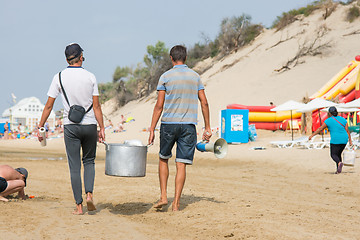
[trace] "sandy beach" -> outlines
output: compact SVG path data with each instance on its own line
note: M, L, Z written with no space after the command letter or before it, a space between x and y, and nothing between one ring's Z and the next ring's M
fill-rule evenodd
M47 147L42 147L34 140L1 141L0 154L0 163L26 167L30 173L26 194L35 196L35 198L22 201L15 199L7 203L0 203L2 212L0 219L7 224L0 227L0 236L6 236L6 239L112 239L301 239L357 239L360 233L358 228L360 209L359 205L360 191L358 184L360 180L359 165L344 168L343 174L334 175L335 166L329 156L329 149L313 150L299 148L281 149L271 147L268 142L277 139L290 139L281 132L259 131L258 141L246 144L230 145L228 157L218 160L210 153L196 153L194 166L188 166L187 177L181 203L180 212L172 212L170 207L158 212L151 206L158 200L159 194L157 171L157 143L152 147L148 154L147 173L145 178L126 178L105 176L105 152L102 145L98 145L98 156L96 162L95 199L98 210L81 216L71 215L74 205L70 184L69 173L62 138L49 141ZM173 200L175 164L170 160L169 203ZM250 150L256 146L264 146L266 150Z
M105 146L98 143L97 151L94 196L97 211L79 216L71 215L75 206L70 183L69 172L62 138L48 139L48 145L43 147L34 139L0 141L0 164L7 164L13 167L25 167L30 171L25 193L35 197L24 201L10 198L11 202L0 202L0 239L200 239L360 239L360 166L358 158L354 168L346 166L341 174L335 174L335 164L329 156L329 148L312 150L297 147L286 149L273 148L269 143L275 140L290 140L291 136L281 131L258 130L258 139L254 142L229 146L228 155L223 159L216 159L212 153L195 153L194 166L187 166L187 177L181 200L179 212L171 212L171 204L173 199L175 170L174 157L170 160L170 174L168 188L169 207L157 212L152 206L157 202L160 195L157 170L158 166L159 135L156 131L155 143L148 151L146 176L142 178L124 178L105 175ZM214 63L208 59L202 64L212 66L201 75L210 105L211 125L215 130L218 126L219 111L234 103L248 105L268 105L271 100L276 106L289 100L299 101L317 91L360 52L359 35L350 33L358 31L359 19L350 24L343 19L348 7L341 6L324 21L320 10L306 18L301 18L282 30L267 29L251 44ZM125 124L125 132L116 133L107 129L106 138L107 143L118 143L131 139L138 139L147 144L149 126L156 97L155 92L149 96L129 103L119 108L113 99L102 105L105 119L117 124L122 114L136 120ZM274 72L295 55L301 45L313 41L320 26L326 27L328 33L320 39L320 43L331 43L320 54L301 57L298 65L290 70L280 73ZM203 120L200 113L198 131L202 135ZM253 147L264 147L264 150L252 150Z

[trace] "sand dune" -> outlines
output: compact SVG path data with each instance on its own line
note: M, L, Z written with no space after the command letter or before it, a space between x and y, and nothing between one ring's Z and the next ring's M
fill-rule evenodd
M252 44L216 62L212 62L210 58L201 65L213 65L201 76L206 88L206 92L210 105L212 126L218 126L218 112L233 103L248 105L267 105L271 102L278 105L289 100L302 101L303 97L311 95L317 91L329 80L360 53L360 45L358 44L359 34L349 34L359 30L359 18L352 23L345 22L346 10L350 7L339 5L336 11L331 14L327 19L323 20L324 11L318 11L308 17L302 18L280 31L266 29ZM113 112L116 103L112 102L105 104L104 111L108 117L117 121L122 113L133 116L141 127L150 126L151 114L156 95L152 94L147 98L133 102ZM315 46L326 45L314 56L307 56L300 58L297 65L289 70L279 73L275 71L283 66L289 60L295 57L300 48L307 47L314 42L319 31L325 32L323 36L317 39ZM203 126L201 117L199 119L199 130Z

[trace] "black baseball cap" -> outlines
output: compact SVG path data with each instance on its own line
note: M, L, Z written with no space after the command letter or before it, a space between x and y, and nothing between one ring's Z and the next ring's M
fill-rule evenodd
M338 114L338 112L336 108L336 107L333 106L329 108L328 111L328 112L334 116Z
M19 168L14 169L17 171L25 177L24 183L25 181L25 187L26 185L26 180L28 176L28 171L24 168L21 167Z
M67 46L66 45L65 53L66 59L69 61L76 58L80 56L83 51L79 44L75 43L72 43Z

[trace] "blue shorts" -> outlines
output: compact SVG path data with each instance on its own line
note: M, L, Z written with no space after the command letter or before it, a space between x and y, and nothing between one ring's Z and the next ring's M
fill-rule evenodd
M191 124L161 124L160 129L160 150L159 154L160 158L165 159L170 159L172 156L172 149L175 143L177 144L176 153L176 160L174 161L192 165L193 161L194 154L197 137L195 125Z

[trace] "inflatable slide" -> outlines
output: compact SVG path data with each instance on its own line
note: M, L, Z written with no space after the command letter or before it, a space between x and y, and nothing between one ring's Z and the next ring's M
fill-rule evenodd
M231 104L227 106L227 109L249 109L249 124L254 124L257 129L276 130L283 129L281 130L286 130L287 125L291 118L291 112L289 111L273 112L270 110L276 106L248 106L237 104ZM293 111L292 115L293 121L301 117L301 113L297 113Z
M320 89L310 97L310 99L319 98L323 98L327 100L335 100L341 103L346 103L360 97L360 56L356 56L354 61L350 62L343 68ZM285 130L291 117L291 111L277 112L271 112L271 109L276 106L248 106L237 104L231 104L226 107L229 109L249 109L249 124L254 124L257 129L277 130L280 129ZM314 131L320 126L327 117L327 113L315 111L312 115L313 124L312 129ZM301 114L293 111L292 114L292 119L300 122Z

